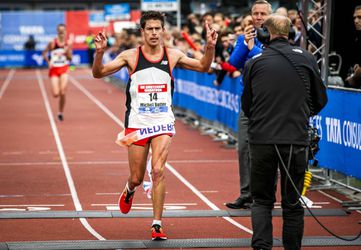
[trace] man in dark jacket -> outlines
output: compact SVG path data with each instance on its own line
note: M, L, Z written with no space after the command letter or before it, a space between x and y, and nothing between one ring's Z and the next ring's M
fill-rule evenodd
M274 205L277 175L277 169L280 165L281 179L281 186L283 217L283 243L286 250L291 250L301 249L301 242L303 235L304 221L303 223L304 210L298 197L303 185L305 171L307 167L307 147L309 143L308 129L309 117L318 113L327 103L326 89L322 81L315 58L305 50L290 45L287 39L291 23L288 18L274 13L264 22L264 26L269 30L271 37L270 45L262 53L247 62L244 72L244 82L245 86L242 98L242 108L249 121L248 133L249 137L251 162L251 193L253 201L252 208L252 224L254 232L251 245L255 249L272 249L272 210ZM296 185L298 192L291 186L291 179ZM288 168L289 178L286 173L285 168Z

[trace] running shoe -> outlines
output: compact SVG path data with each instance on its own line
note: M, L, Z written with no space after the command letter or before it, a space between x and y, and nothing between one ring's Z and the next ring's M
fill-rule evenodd
M122 194L119 199L119 202L118 202L120 210L123 214L127 214L130 210L132 205L133 197L135 192L134 191L130 193L131 192L128 192L127 188L125 188Z
M154 224L151 229L152 233L152 240L167 240L167 236L166 235L163 231L162 227L160 225L156 224Z

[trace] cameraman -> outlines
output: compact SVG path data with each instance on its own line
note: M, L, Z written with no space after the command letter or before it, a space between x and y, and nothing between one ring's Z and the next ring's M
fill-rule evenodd
M283 216L283 245L286 250L291 250L301 249L301 241L303 236L304 220L304 210L299 200L299 195L291 184L291 179L300 193L303 186L304 176L307 165L307 155L309 142L308 131L309 117L318 113L327 103L326 89L321 79L318 67L315 58L305 50L298 47L291 46L288 41L288 37L291 21L286 17L273 13L264 23L270 34L270 45L259 55L248 61L244 70L244 82L245 86L242 98L242 108L249 121L248 133L249 139L251 163L251 194L253 201L251 210L253 231L252 244L253 249L272 249L272 210L274 206L277 180L277 169L279 165L281 176L281 188ZM290 175L290 179L286 174L286 167Z

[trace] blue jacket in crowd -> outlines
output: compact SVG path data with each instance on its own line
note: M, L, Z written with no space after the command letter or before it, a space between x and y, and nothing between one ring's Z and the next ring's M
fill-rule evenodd
M256 55L261 53L263 51L262 46L263 48L263 44L255 38L255 44L251 51L250 49L249 51L247 44L245 43L245 39L244 35L242 35L238 37L235 47L230 57L229 62L232 65L238 69L242 69L243 71L246 61Z

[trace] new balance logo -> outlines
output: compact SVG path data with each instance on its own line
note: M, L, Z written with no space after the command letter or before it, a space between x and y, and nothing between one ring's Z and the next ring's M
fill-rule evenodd
M168 61L164 61L164 59L161 63L161 65L168 65Z

